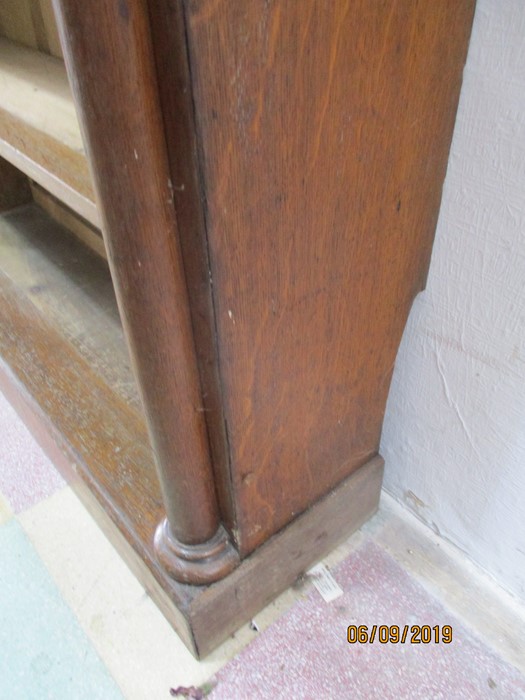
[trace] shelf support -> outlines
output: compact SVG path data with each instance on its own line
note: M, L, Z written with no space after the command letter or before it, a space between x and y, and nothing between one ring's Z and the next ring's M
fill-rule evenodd
M167 518L159 524L155 538L156 552L162 564L176 580L200 585L222 578L238 564L239 557L220 521L205 422L184 270L182 261L158 95L146 3L141 0L105 0L89 6L76 0L53 0L63 48L90 162L114 287L153 446Z

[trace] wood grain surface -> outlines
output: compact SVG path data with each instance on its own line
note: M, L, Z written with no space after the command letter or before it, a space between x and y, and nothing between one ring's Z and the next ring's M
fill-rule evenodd
M224 413L231 461L230 480L236 512L236 532L242 555L251 551L377 452L385 406L397 350L413 299L425 285L474 8L474 0L333 0L245 0L188 0L184 2L209 249Z

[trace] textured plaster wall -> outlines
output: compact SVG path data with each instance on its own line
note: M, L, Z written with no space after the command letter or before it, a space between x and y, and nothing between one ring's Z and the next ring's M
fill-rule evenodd
M415 302L397 360L384 426L381 450L386 460L385 488L439 533L457 545L507 589L525 600L525 0L478 0L427 289Z

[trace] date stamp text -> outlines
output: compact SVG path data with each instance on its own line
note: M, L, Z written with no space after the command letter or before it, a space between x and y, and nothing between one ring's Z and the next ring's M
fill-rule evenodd
M351 644L365 644L377 642L384 644L422 644L439 643L448 644L452 643L453 633L452 625L434 626L426 625L406 625L402 626L394 625L350 625L347 629L347 641Z

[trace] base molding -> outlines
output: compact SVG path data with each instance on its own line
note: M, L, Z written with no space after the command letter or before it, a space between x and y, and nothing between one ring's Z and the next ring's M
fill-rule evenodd
M257 549L224 579L196 593L190 605L191 630L198 658L203 658L229 636L293 583L303 573L346 539L377 511L383 477L384 459L378 455L362 466L331 491Z
M194 585L206 585L214 582L229 574L239 564L239 554L233 546L227 533L222 524L211 539L201 544L193 545L187 545L177 540L171 531L167 518L164 518L156 529L154 540L154 547L160 562L166 571L177 581Z

